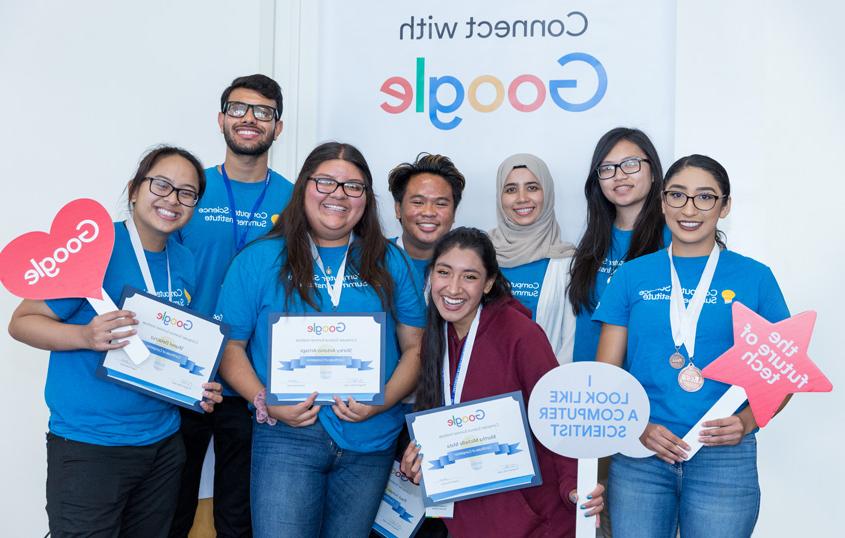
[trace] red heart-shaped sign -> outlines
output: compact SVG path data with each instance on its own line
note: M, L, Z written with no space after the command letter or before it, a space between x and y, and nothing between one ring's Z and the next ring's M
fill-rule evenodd
M114 227L108 211L93 199L77 199L65 205L54 218L49 232L28 232L11 241L0 253L0 279L5 287L14 295L24 298L37 300L76 297L102 298L102 284L114 244Z

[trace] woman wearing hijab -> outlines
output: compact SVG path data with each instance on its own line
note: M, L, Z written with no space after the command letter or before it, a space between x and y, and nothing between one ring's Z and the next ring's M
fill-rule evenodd
M573 245L560 240L560 228L554 213L554 181L545 162L532 154L516 154L507 158L499 167L497 175L497 191L500 195L497 210L497 227L489 233L496 250L497 260L503 274L510 284L513 296L532 312L532 317L544 330L560 364L572 361L575 321L572 309L560 307L565 304L571 257L575 251Z

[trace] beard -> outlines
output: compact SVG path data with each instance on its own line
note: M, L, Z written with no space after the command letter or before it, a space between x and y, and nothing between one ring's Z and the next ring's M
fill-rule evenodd
M237 155L248 156L260 156L267 152L273 143L272 132L266 134L264 138L258 140L252 145L239 144L235 139L232 132L232 128L226 128L224 131L224 138L227 145L230 150Z

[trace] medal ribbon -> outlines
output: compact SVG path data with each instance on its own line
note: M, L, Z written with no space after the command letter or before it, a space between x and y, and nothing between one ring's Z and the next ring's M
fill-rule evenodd
M479 304L474 318L471 325L458 361L454 383L450 383L450 371L448 351L448 323L444 323L444 341L445 347L442 368L442 376L444 403L446 405L454 405L460 403L463 389L465 383L468 367L475 341L481 313L483 307Z
M690 362L693 362L695 351L695 342L698 322L706 296L712 282L720 254L719 244L714 244L698 283L693 296L685 308L683 294L679 278L673 262L672 251L672 244L667 248L669 257L671 278L670 309L670 323L674 344L678 349L683 344L686 348Z
M334 286L330 284L328 275L327 275L317 247L313 240L309 234L309 239L312 257L323 274L329 296L333 306L336 310L339 305L342 292L342 287L345 274L345 267L351 244L355 235L350 232L346 251L336 273Z
M143 247L136 227L134 223L132 214L124 223L127 229L136 259L140 269L145 285L147 292L157 296L157 294ZM167 287L168 291L167 300L170 301L172 297L170 264L169 261L169 254L165 245L165 250L167 274Z
M254 215L265 197L270 181L270 172L269 167L267 171L263 189L254 204L249 214L243 233L239 233L238 224L237 208L235 202L233 191L230 180L226 172L224 164L221 164L221 169L222 175L227 192L230 208L232 212L232 219L235 248L237 254L245 246L247 234Z

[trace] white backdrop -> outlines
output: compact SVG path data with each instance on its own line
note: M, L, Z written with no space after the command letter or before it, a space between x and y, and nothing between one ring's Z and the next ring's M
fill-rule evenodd
M90 196L117 210L119 194L145 148L161 141L185 145L209 164L222 160L224 145L215 123L219 93L234 76L259 71L274 75L283 85L286 100L285 131L273 151L273 166L289 176L323 134L317 112L319 93L311 84L319 76L319 12L326 4L307 0L268 1L188 0L176 3L155 0L133 3L88 0L74 3L0 0L0 93L5 128L0 129L0 171L4 186L0 202L0 244L29 229L43 228L50 216L71 197ZM675 84L669 139L657 141L664 162L693 151L711 154L725 164L733 180L734 209L725 225L731 247L771 265L794 312L814 308L820 313L810 353L837 386L845 379L836 332L845 320L839 308L845 297L835 276L845 271L845 249L838 233L841 218L836 185L845 121L845 102L841 97L845 44L838 23L845 18L845 6L833 0L799 4L788 0L736 2L720 0L705 3L679 2L674 18ZM845 407L841 389L830 395L800 395L760 436L760 469L763 500L756 536L791 537L842 533L836 518L845 471L835 458L845 439L837 414ZM42 400L47 353L13 342L3 330L0 336L0 366L7 382L0 394L0 536L42 536L46 531L44 503L46 409ZM567 238L575 240L581 223L573 215L582 210L580 188L590 155L575 155L574 176L553 168L559 183L575 189L568 199L558 199L558 213ZM637 47L654 2L617 2L618 7L635 4L643 14L628 20L612 34L617 47ZM384 72L376 53L355 63L373 73L375 98L384 75L413 76L414 52ZM380 146L364 148L377 178L385 178L389 166L415 155L391 154L388 138ZM431 75L454 74L467 84L482 68L461 71L446 64L452 59L421 49ZM458 220L468 224L470 208L478 210L481 225L492 225L492 197L479 191L462 206ZM500 158L507 152L538 149L502 147L490 152L496 156L470 182L491 183ZM507 112L506 104L497 113L479 114L464 103L466 128ZM17 300L0 290L0 326L5 327ZM610 124L584 126L586 152ZM545 78L556 73L552 54L529 72ZM476 11L476 19L499 17L500 10L486 5ZM562 11L589 10L587 2L560 3ZM513 75L494 65L497 76L508 83ZM565 121L548 129L567 129L570 113L562 113ZM432 132L426 119L411 131ZM581 38L580 44L602 25L597 22ZM502 7L503 18L517 18L510 8ZM463 20L468 12L451 11L451 18ZM388 203L383 222L394 225ZM343 9L344 2L330 2L330 9ZM638 126L654 131L645 118ZM646 67L657 58L639 58Z
M457 222L487 229L495 226L495 180L497 168L504 158L518 152L534 153L546 161L556 181L556 210L565 237L578 238L584 221L583 186L595 142L607 129L620 125L636 125L649 133L665 160L672 156L674 113L675 10L673 1L633 2L548 1L527 3L442 0L398 5L387 11L379 0L340 2L320 1L318 71L314 80L300 77L301 83L312 83L318 93L317 140L337 139L356 143L370 162L383 204L391 201L386 179L387 172L399 162L412 161L420 151L448 154L468 179L464 198L470 202L459 208ZM544 84L545 101L535 111L518 111L508 94L511 82L526 73ZM516 102L528 104L538 101L538 91L529 82L519 85ZM558 60L574 53L597 62L607 81L600 87L598 71L584 60L560 65ZM562 106L598 101L585 111L566 110L554 102L553 95L565 101ZM636 37L620 46L619 29L636 24ZM495 80L500 82L500 105L491 112L478 111L496 100ZM387 230L398 232L398 223L384 211ZM496 78L473 89L471 82L482 75ZM417 64L422 59L424 87L417 87ZM555 90L554 86L561 80L573 81L576 87ZM454 103L460 106L453 112L432 112ZM407 100L391 96L405 93L412 91ZM381 92L383 82L390 93Z

